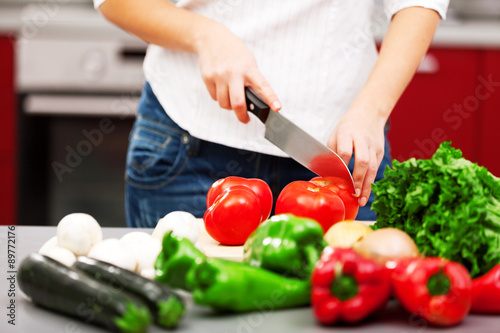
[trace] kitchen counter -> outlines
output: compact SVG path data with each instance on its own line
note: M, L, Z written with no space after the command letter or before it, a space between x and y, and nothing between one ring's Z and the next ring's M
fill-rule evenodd
M316 324L309 308L301 308L285 310L247 313L241 314L217 315L208 309L194 305L186 294L188 309L186 314L176 332L235 332L239 333L262 332L285 332L289 333L298 332L348 332L352 333L369 331L376 333L444 332L449 333L482 332L497 332L500 325L500 316L468 315L460 325L447 329L427 327L424 322L408 314L400 308L396 302L390 302L387 308L363 323L356 325L342 325L333 327L321 327ZM0 243L2 247L0 254L0 266L2 271L0 296L2 312L0 324L0 332L35 332L39 333L72 332L106 332L100 328L88 325L68 317L53 313L35 306L22 296L16 282L15 288L16 326L9 325L6 308L10 301L8 294L7 278L10 274L7 265L7 240L14 235L9 233L8 227L0 227ZM36 252L46 240L54 236L56 231L56 227L37 227L19 226L10 232L15 234L15 251L16 269L23 258L32 252ZM125 228L103 228L103 234L104 238L114 237L118 238L132 230ZM166 332L157 327L151 326L149 332ZM151 229L142 229L142 231L151 232Z
M26 40L48 36L55 36L60 37L66 35L76 38L84 39L89 36L105 39L111 37L125 39L131 42L138 40L105 20L89 5L85 6L66 4L62 3L44 7L42 3L25 6L0 6L0 34L12 34ZM434 39L433 46L446 47L463 47L500 48L500 20L491 19L487 20L453 18L451 14L448 20L441 22ZM377 40L381 40L386 30L388 22L386 16L380 10L375 10L373 28L365 30L373 32ZM360 31L362 41L366 32Z

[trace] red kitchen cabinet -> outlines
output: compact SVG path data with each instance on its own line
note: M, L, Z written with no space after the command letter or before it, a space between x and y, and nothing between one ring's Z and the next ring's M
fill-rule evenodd
M400 161L413 157L418 158L427 158L431 156L442 141L452 141L453 146L462 150L465 157L478 163L480 154L477 148L477 137L475 132L481 118L482 106L482 100L476 96L476 90L479 73L479 51L471 49L445 49L434 48L429 51L416 74L393 111L390 118L390 127L389 138L392 150L392 157Z
M10 37L4 36L0 36L0 112L1 116L0 127L0 191L0 225L5 225L16 224L16 207L17 203L16 170L16 129L17 127L15 107L14 76L14 40Z
M500 50L489 50L483 52L483 64L480 76L482 82L484 98L484 107L481 126L479 126L477 130L480 141L478 148L480 151L480 158L479 163L487 167L495 176L500 177L500 161L499 154L500 132Z

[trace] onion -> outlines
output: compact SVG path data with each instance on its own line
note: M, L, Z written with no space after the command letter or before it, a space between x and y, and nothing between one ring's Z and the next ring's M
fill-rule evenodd
M417 246L411 237L403 231L395 228L381 228L366 236L353 245L353 249L361 255L366 258L373 260L381 265L385 265L386 262L390 260L403 258L418 257L419 253Z
M353 245L355 243L363 237L373 232L373 230L367 225L360 222L355 221L351 220L339 222L330 227L324 237L325 241L332 247L345 248L351 248Z

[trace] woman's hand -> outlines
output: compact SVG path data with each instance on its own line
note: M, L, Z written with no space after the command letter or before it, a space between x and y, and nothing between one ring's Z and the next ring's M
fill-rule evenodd
M384 155L384 129L386 118L380 116L371 108L367 106L359 105L355 103L350 109L341 119L332 133L328 141L328 147L337 152L347 165L352 157L353 151L355 156L355 164L353 172L353 177L356 194L359 198L358 202L361 207L366 204L371 191L371 185L374 181L379 167Z
M360 205L364 206L367 202L379 166L384 154L384 126L397 101L411 79L419 63L429 46L440 19L439 14L431 9L419 7L410 7L399 11L394 15L381 47L378 59L368 79L354 102L347 113L343 116L329 138L328 145L332 150L336 151L347 165L354 151L355 161L353 177Z
M250 119L247 112L244 91L244 87L250 87L263 98L266 103L276 112L281 108L280 102L273 90L258 68L254 57L250 50L227 28L221 24L210 19L176 6L169 1L161 0L108 0L99 7L102 14L111 22L149 43L155 44L169 49L198 54L202 77L212 98L217 101L222 108L233 110L240 121L247 123Z
M245 46L243 42L239 39L225 27L221 25L212 23L197 44L196 50L199 56L199 64L204 82L212 98L217 101L222 108L234 111L238 119L244 123L248 123L250 119L246 107L244 88L250 87L263 98L266 103L276 112L282 107L278 98L268 82L259 70L254 57L250 50Z

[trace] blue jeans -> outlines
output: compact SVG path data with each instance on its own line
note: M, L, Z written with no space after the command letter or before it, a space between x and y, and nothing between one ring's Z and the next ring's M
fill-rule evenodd
M230 147L198 139L181 128L169 118L146 82L141 98L135 123L131 132L126 164L126 217L128 227L154 227L160 218L172 211L179 210L190 212L197 217L202 217L206 209L206 195L212 183L221 178L232 176L262 179L270 185L275 202L282 188L292 181L310 179L317 176L290 158L283 158ZM375 213L369 209L374 198L372 193L366 206L359 209L357 220L376 220ZM388 143L386 139L385 155L377 175L377 180L382 178L385 167L391 161ZM353 167L353 159L349 166L351 172Z

